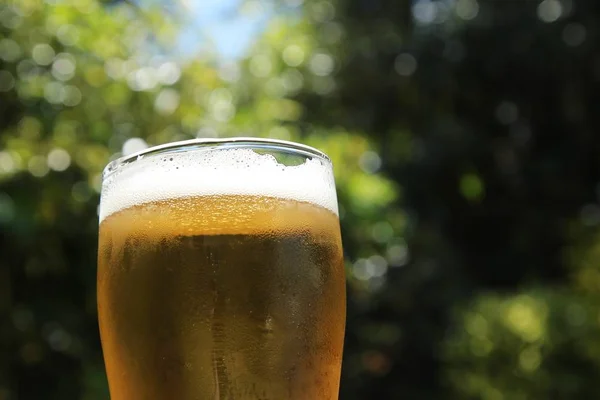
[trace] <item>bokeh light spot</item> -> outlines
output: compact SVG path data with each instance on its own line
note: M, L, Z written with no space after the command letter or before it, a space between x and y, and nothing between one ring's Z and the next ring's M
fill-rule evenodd
M418 64L416 58L412 55L408 53L404 53L397 56L394 65L395 70L399 75L408 77L412 75L416 71Z
M579 304L572 304L567 307L566 318L568 324L575 328L579 328L585 325L588 317L586 309Z
M264 88L265 92L271 97L276 98L283 97L288 93L283 85L283 80L279 77L272 77L265 83Z
M295 7L300 7L304 2L304 0L284 0L284 2L288 7L297 8Z
M324 22L332 20L335 16L335 8L330 2L326 1L321 1L311 4L310 8L310 13L313 19L318 22Z
M569 46L574 47L579 46L584 43L586 38L587 34L586 28L580 23L571 23L566 25L563 31L562 37L564 42Z
M233 96L230 90L223 88L212 91L209 97L210 111L214 119L221 122L225 122L231 119L234 115L236 110L233 101Z
M526 372L532 372L538 369L541 363L541 356L540 352L538 348L533 346L529 346L519 353L519 365L522 370Z
M0 92L7 92L13 89L15 85L15 80L12 74L8 71L4 70L0 70Z
M75 2L75 6L81 13L85 14L89 14L96 10L99 6L98 2L95 0L76 0Z
M234 106L230 103L226 103L218 103L213 106L212 110L212 114L214 119L221 122L225 122L231 119L234 115L236 110Z
M580 214L580 219L583 224L590 227L600 224L600 207L596 204L587 204L582 207Z
M262 54L260 54L253 57L250 61L250 66L249 64L250 71L254 76L259 77L265 77L269 75L272 71L273 67L271 60L269 56Z
M475 0L458 0L455 7L455 11L458 17L464 20L471 20L477 17L479 10L479 3Z
M415 20L419 23L424 24L428 24L433 23L437 16L437 4L430 0L417 0L412 7L412 13Z
M240 12L244 16L252 18L260 15L264 15L265 11L266 11L265 6L262 1L258 0L247 0L241 3Z
M82 98L82 94L80 90L75 86L71 85L68 85L63 88L63 98L62 100L64 105L72 107L77 105L81 102Z
M82 203L88 201L91 197L92 194L89 186L87 182L83 181L79 181L74 184L71 189L71 195L74 200Z
M16 167L16 165L11 154L5 151L0 151L0 173L7 174L9 174L15 171Z
M180 100L179 92L171 88L161 90L155 100L154 105L155 110L159 113L163 115L169 115L173 113L178 108Z
M215 138L219 136L218 131L215 129L211 127L201 127L197 132L196 137L199 138Z
M6 193L0 192L0 224L4 224L9 223L13 220L15 213L15 206L14 202L10 196Z
M302 89L304 82L304 78L302 74L298 70L294 69L288 69L283 73L281 78L283 87L289 92L294 93Z
M368 258L368 262L370 273L373 277L380 277L384 276L387 272L388 268L388 264L387 260L383 257L379 255L374 255Z
M310 61L310 69L313 74L324 77L330 75L333 71L335 67L335 62L332 56L326 53L317 53L313 55Z
M271 128L268 135L270 138L282 140L289 140L291 139L291 135L290 131L286 127L280 126L276 126L272 128Z
M27 365L31 365L36 364L40 362L43 356L42 349L40 345L34 342L28 342L20 348L20 356L23 362Z
M13 7L2 7L0 10L0 23L5 27L9 29L15 29L19 27L22 22L23 18L17 13Z
M557 20L562 16L563 12L563 7L560 1L556 0L543 0L538 6L537 10L537 14L540 20L547 23L555 22Z
M44 177L49 171L49 169L45 157L37 155L30 158L28 165L28 169L31 174L32 175L39 178Z
M374 240L379 243L386 243L393 237L394 231L392 226L389 222L385 221L380 221L373 225L371 229L371 235Z
M238 64L234 62L229 62L220 66L218 73L220 78L226 82L230 83L234 83L238 81L241 77L241 70Z
M74 76L76 67L76 63L75 59L71 54L67 53L61 53L56 56L56 58L52 66L52 75L57 79L63 81L68 81Z
M484 187L484 183L478 175L474 173L467 173L462 176L460 180L460 191L463 196L468 200L479 200L483 197L485 188Z
M25 116L18 122L18 130L20 137L30 141L38 140L43 129L42 122L38 118L31 116Z
M359 165L361 169L365 172L370 174L375 173L380 169L382 165L382 161L378 153L371 151L366 151L360 156L359 161Z
M534 299L529 296L519 296L512 301L506 308L504 312L504 319L507 327L525 341L531 343L535 342L543 336L545 329L547 310Z
M517 105L510 101L503 101L496 107L495 114L496 118L500 123L505 125L509 125L517 121L519 115L519 111Z
M157 73L157 77L160 83L167 85L172 85L176 83L180 79L181 75L181 70L179 66L174 62L165 62L158 68Z
M336 86L335 80L328 76L329 77L320 77L314 80L312 86L315 93L325 96L331 93L335 90Z
M7 62L14 62L21 57L22 53L21 47L13 40L7 38L0 40L0 58Z
M21 332L25 332L33 328L34 324L34 315L30 309L20 306L16 306L12 314L13 324L17 330Z
M107 77L105 69L100 66L101 65L90 65L86 66L83 74L86 81L90 86L95 87L101 87L106 83Z
M62 328L55 329L48 335L47 340L51 348L56 351L62 352L67 350L72 342L71 335Z
M34 62L30 59L24 59L18 63L16 68L17 74L19 78L26 81L29 80L38 74L40 70Z
M39 65L45 66L51 64L54 58L55 54L54 49L50 45L43 43L35 45L32 51L32 57L35 62Z
M73 46L78 42L79 38L79 32L78 28L72 25L63 25L56 31L56 36L61 43L65 46Z
M387 257L390 265L394 267L400 267L406 265L408 261L409 257L409 252L406 243L398 243L391 246L387 249Z
M62 103L64 96L64 90L63 86L60 82L52 81L47 83L44 87L44 97L49 103L53 104L57 104Z
M344 29L340 23L334 22L329 22L324 24L322 28L322 36L324 41L330 45L338 43L342 38L344 34Z
M465 329L470 335L480 339L483 339L487 337L489 331L488 329L489 327L486 319L479 313L473 313L475 314L468 315L465 322Z
M47 83L44 87L44 97L49 103L54 104L58 104L62 102L64 94L63 86L60 82L52 81Z
M371 272L368 261L365 259L358 259L353 265L352 272L353 276L357 279L363 281L367 281L372 277Z
M121 79L125 76L126 70L124 61L120 59L116 58L111 58L106 61L104 67L106 74L111 78L115 80Z
M103 174L99 173L98 174L94 174L91 179L90 185L93 190L97 193L101 193L102 183L102 175Z
M375 375L382 376L388 373L391 367L391 362L388 356L381 352L377 351L370 351L364 353L362 359L362 363L365 369L371 373Z
M122 152L124 156L130 155L137 152L144 150L148 148L148 144L141 138L135 137L129 139L125 141L122 148Z
M60 148L56 148L51 150L48 154L47 159L47 163L49 168L55 171L59 171L60 172L66 170L70 166L71 162L71 158L69 154L66 150Z
M131 72L128 75L128 84L131 89L135 91L148 91L154 89L158 84L158 78L157 72L154 68L148 67L144 67Z
M290 67L296 67L300 65L304 62L305 56L305 52L300 46L296 45L290 45L285 48L282 54L283 61Z

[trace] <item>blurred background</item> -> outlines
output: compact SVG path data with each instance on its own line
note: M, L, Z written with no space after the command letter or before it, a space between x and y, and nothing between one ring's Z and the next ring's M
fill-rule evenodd
M0 399L108 399L97 325L95 294L98 201L102 169L109 160L156 144L197 137L257 136L300 141L324 150L335 161L348 280L348 324L340 399L595 399L600 393L600 5L597 0L56 0L3 0L0 4Z

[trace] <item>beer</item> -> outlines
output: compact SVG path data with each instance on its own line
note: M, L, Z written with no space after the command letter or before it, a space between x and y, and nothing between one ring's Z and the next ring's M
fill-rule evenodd
M345 286L342 251L337 210L289 196L290 191L281 191L282 196L234 193L236 184L218 193L195 186L196 195L176 196L137 196L138 204L112 208L103 190L103 202L112 212L101 216L98 277L98 307L103 350L112 399L199 399L337 399L338 394L345 318ZM240 180L230 175L223 179Z

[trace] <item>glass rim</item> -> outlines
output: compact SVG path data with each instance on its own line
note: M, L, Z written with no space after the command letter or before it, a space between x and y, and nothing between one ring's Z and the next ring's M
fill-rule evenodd
M286 151L301 156L316 157L331 164L331 160L327 154L313 147L303 144L295 142L283 140L251 137L232 137L228 138L199 138L187 140L171 142L159 145L149 147L143 150L124 156L122 156L108 163L104 169L101 177L105 179L121 168L146 157L180 151L189 151L205 149L230 149L241 148L260 149L278 151Z

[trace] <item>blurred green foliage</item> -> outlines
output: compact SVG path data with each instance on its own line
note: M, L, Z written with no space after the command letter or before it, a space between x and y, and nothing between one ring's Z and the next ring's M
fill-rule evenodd
M493 1L290 0L273 3L278 12L247 57L239 62L220 62L206 53L183 57L173 53L185 12L184 4L144 3L85 0L8 0L0 4L0 310L0 399L107 399L96 318L95 287L97 212L102 167L111 159L150 145L195 137L259 136L301 141L324 150L334 160L347 265L349 294L348 321L341 399L427 399L595 399L600 357L600 256L598 192L600 150L598 102L600 62L597 55L599 7L593 0Z

